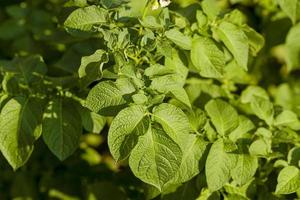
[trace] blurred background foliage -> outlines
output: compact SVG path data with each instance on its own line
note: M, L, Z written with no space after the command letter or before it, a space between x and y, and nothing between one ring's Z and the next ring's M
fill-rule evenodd
M87 199L91 200L98 199L146 199L143 184L133 176L128 168L116 163L112 159L108 151L106 140L108 125L105 125L100 134L86 132L82 137L80 147L73 156L62 163L52 155L43 142L39 140L36 145L35 150L28 163L15 173L4 159L0 156L0 199L57 199L68 200ZM0 0L0 60L11 60L16 55L24 56L34 54L38 54L42 56L48 66L49 74L58 78L70 76L70 80L64 79L66 83L74 81L72 75L76 73L82 56L91 54L96 48L96 42L92 39L76 39L65 32L62 26L63 20L78 6L83 6L96 3L102 0L28 0L24 1L16 0ZM300 48L300 41L288 41L288 35L291 34L292 22L288 17L277 5L274 0L214 0L213 3L224 10L233 8L237 8L247 15L248 23L266 38L265 46L256 59L251 61L249 73L241 81L260 85L266 88L273 96L275 103L300 114L300 93L299 64ZM170 9L174 9L192 21L196 21L195 16L190 15L192 10L197 8L197 0L173 0ZM140 16L147 0L133 0L129 2L129 14L136 17ZM197 183L188 188L197 191ZM173 199L172 194L170 194L166 199ZM238 87L244 88L243 84ZM192 195L194 191L189 191Z

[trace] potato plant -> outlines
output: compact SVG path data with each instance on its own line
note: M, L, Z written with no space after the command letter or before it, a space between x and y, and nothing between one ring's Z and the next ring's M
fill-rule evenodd
M0 199L53 199L70 200L85 199L89 200L100 199L214 200L221 199L231 200L300 199L300 0L69 0L32 0L16 1L2 0L0 4L0 77L1 81L0 110Z

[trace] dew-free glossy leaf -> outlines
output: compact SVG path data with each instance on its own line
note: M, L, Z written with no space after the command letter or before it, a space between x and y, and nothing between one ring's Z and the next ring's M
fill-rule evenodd
M81 118L74 104L70 101L62 98L58 98L49 102L46 110L44 114L42 126L42 132L44 141L50 150L55 156L61 160L64 160L71 155L72 155L77 148L79 144L80 139L82 132Z
M165 32L166 37L172 41L174 43L181 48L185 50L190 50L192 45L192 42L190 37L186 35L185 35L178 30L176 29L172 29Z
M182 158L182 152L179 146L159 127L150 127L145 135L141 136L136 146L133 150L130 156L129 160L129 164L135 176L147 183L154 186L158 189L161 190L166 183L173 178L180 166Z
M41 134L41 126L40 126L42 118L42 105L36 100L31 98L21 97L14 97L7 102L2 109L0 117L0 149L3 155L9 163L13 168L15 170L25 164L29 158L34 148L34 142L38 139Z
M256 157L254 156L249 155L245 154L238 154L237 157L237 161L236 166L232 169L231 174L233 179L237 184L242 185L249 181L254 175L258 167L258 161Z
M248 39L246 35L241 28L231 23L224 21L216 28L216 33L219 38L225 45L232 54L237 63L245 70L247 71L248 69L247 65L248 63L248 56L249 48Z
M235 166L237 159L235 155L230 153L226 153L224 150L224 146L223 141L224 140L220 139L215 142L212 145L207 158L205 168L206 177L209 190L212 192L216 191L222 188L230 179L231 175L231 171Z
M182 148L183 155L181 164L179 169L174 177L171 181L171 183L181 183L185 182L189 180L198 174L203 166L204 165L200 163L200 160L204 154L206 149L207 143L202 139L193 134L188 134L185 138L185 146L188 148Z
M239 120L238 115L236 111L231 105L224 101L219 99L215 99L217 100L212 100L208 102L205 106L205 109L209 116L218 133L223 136L230 133L232 131L238 126Z
M88 32L92 31L94 26L103 24L107 22L107 16L108 14L106 10L100 7L93 5L88 7L83 8L79 8L71 13L68 17L64 23L64 25L67 29L68 30L76 30Z
M98 75L99 77L99 73L103 70L101 68L103 64L104 63L108 62L108 56L106 52L104 50L100 49L98 50L97 50L91 55L82 57L81 62L81 64L78 71L79 77L80 78L81 78L88 75L91 76Z
M297 19L297 6L298 0L277 0L278 3L281 8L286 15L291 19L293 23L295 23Z
M215 42L211 39L207 37L200 37L193 40L192 45L191 54L190 52L192 62L193 64L200 73L202 76L207 77L214 78L218 78L222 77L224 71L225 63L225 58L224 54L217 46Z
M280 194L289 194L295 192L300 189L300 171L297 167L293 166L287 166L281 170L278 176L277 182L278 182L275 193Z
M154 120L160 124L161 124L166 133L175 141L180 144L185 144L184 139L191 129L188 118L183 111L179 108L171 104L164 103L154 108L153 114L154 116Z
M130 153L137 143L140 136L146 133L148 128L149 123L149 119L147 116L147 111L144 106L137 105L126 108L119 112L117 116L113 120L109 130L108 137L108 143L110 151L115 160L122 160L126 158Z
M116 106L118 106L122 105L126 103L122 95L123 95L121 91L114 82L110 81L104 81L99 83L91 89L86 100L85 105L86 107L96 113L100 113L105 109Z

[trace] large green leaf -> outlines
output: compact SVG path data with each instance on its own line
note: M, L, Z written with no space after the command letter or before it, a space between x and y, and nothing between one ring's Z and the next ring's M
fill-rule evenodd
M222 77L224 71L225 63L225 58L224 54L217 46L215 42L211 39L207 37L200 37L193 40L192 45L191 53L190 53L193 64L195 66L202 76L207 77L214 78L218 78Z
M295 23L297 19L297 6L298 0L277 0L278 3L285 14L291 19L293 23Z
M108 12L104 9L100 7L96 6L93 6L95 5L83 8L79 8L71 13L68 17L64 23L64 25L69 31L76 30L82 31L89 32L93 31L93 27L96 25L100 25L106 23L107 21Z
M110 81L105 81L98 83L96 86L91 89L86 100L85 105L88 108L93 111L93 112L102 114L104 112L105 114L105 109L109 109L112 108L112 109L117 106L124 105L126 102L122 95L123 95L121 91L114 82Z
M249 48L248 39L246 35L241 28L231 23L224 21L220 23L220 24L215 30L217 35L219 38L225 45L232 54L236 61L243 69L247 70Z
M163 128L168 135L182 147L183 144L186 148L185 139L189 133L190 133L191 129L188 118L183 111L179 108L171 104L169 104L163 103L156 107L155 107L153 112L154 118L155 121L162 125Z
M92 133L100 133L106 124L106 117L100 115L96 113L90 111L86 109L79 109L80 113L83 127L88 131Z
M288 34L287 34L285 46L286 50L286 57L287 67L289 71L291 71L295 69L299 69L300 67L300 61L299 57L300 53L300 23L297 24L290 29Z
M172 29L165 32L166 37L176 44L177 45L183 49L188 50L190 50L192 45L192 42L190 37L185 35L178 30L176 29Z
M93 76L95 80L96 79L98 75L99 77L102 70L102 64L108 62L108 56L106 52L104 50L100 49L98 50L97 50L91 55L82 57L80 66L78 72L80 78L87 76Z
M270 125L273 123L274 111L273 105L270 101L266 100L263 98L259 97L255 97L250 104L252 109L252 110L256 116L263 120L269 125Z
M81 117L72 101L61 98L57 98L49 102L46 110L44 114L42 126L42 132L44 141L50 150L55 156L61 160L64 160L72 154L78 147L82 131Z
M238 126L239 120L238 115L236 111L231 105L224 101L219 99L215 99L217 100L212 100L208 102L205 106L205 109L209 116L218 133L223 136L230 133L232 131Z
M149 119L147 116L147 111L144 106L137 105L126 108L119 112L117 116L113 120L109 130L108 137L108 143L110 151L113 156L115 160L122 160L126 158L130 153L135 146L137 142L139 137L147 132L148 127L149 123Z
M240 115L239 118L239 124L237 128L235 129L229 134L229 138L233 141L235 141L243 137L243 134L245 134L254 129L255 127L255 126L251 120L244 116Z
M237 161L236 166L232 169L231 174L233 179L237 184L242 185L248 182L254 175L258 167L258 159L254 156L249 155L245 154L238 154L237 157Z
M183 153L182 161L179 169L174 177L170 182L175 184L182 183L188 181L199 173L203 166L204 165L200 161L205 152L207 144L204 140L197 136L192 134L190 134L185 137L185 141L184 141L187 148L181 148Z
M231 174L232 169L234 168L237 160L237 158L234 154L226 153L224 150L224 144L222 139L220 139L213 143L213 144L210 150L206 161L205 170L208 187L211 192L216 191L220 189L230 180Z
M39 137L41 133L41 127L42 113L43 109L41 103L33 98L20 97L16 97L11 99L6 103L2 109L0 117L0 149L3 155L9 163L15 170L25 164L29 158L34 148L34 143Z
M297 114L289 110L285 110L282 112L277 116L276 117L274 123L275 126L286 126L292 129L296 130L300 130L300 122L298 118Z
M288 194L293 193L300 189L300 172L298 168L294 166L288 166L283 169L280 172L277 179L278 183L276 187L276 191L274 191L278 194Z
M157 127L150 127L145 135L141 136L136 146L133 150L130 156L129 160L129 164L135 176L145 182L154 186L158 189L161 190L166 183L173 178L180 166L182 158L182 153L180 148L161 128Z

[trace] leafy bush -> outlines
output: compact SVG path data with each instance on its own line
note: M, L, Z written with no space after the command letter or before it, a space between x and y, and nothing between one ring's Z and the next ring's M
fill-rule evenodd
M21 2L5 0L0 2L0 59L1 81L0 148L1 152L0 195L1 199L160 199L196 199L200 200L209 199L300 199L300 81L299 77L300 61L300 2L296 0L174 0L134 0L130 1L114 0L29 0Z

